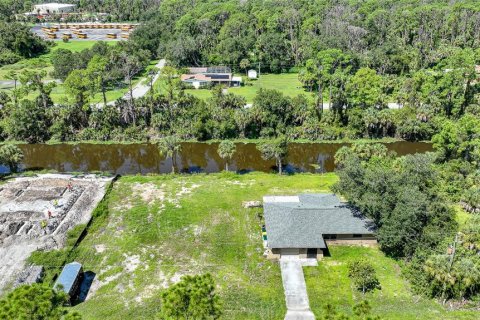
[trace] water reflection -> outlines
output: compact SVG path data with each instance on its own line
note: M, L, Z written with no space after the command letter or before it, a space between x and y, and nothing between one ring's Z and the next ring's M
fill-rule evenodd
M160 155L155 144L79 144L75 145L65 144L48 145L44 144L19 145L25 154L23 167L29 169L53 169L60 172L84 172L101 171L122 174L171 173L172 160ZM330 172L334 170L334 153L346 143L291 143L285 169L289 172ZM222 170L225 166L225 162L217 153L218 144L196 143L182 143L182 150L176 160L176 171L185 173L202 172L212 173ZM229 165L230 170L239 172L260 171L269 172L275 170L275 162L262 159L260 153L253 143L239 143L233 159ZM432 151L431 143L411 142L402 142L387 143L388 150L393 150L399 155ZM6 167L0 167L0 170L5 171Z

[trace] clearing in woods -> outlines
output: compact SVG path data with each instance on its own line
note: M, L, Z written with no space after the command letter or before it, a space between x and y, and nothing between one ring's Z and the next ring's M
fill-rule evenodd
M284 293L279 265L264 258L261 234L262 208L245 209L241 206L243 201L261 200L265 194L282 195L304 193L327 192L337 179L335 174L301 174L280 176L275 174L253 173L241 175L230 173L213 174L140 176L124 176L115 182L112 190L96 211L94 221L80 245L70 253L70 259L82 263L85 270L96 274L86 301L74 307L86 319L152 319L159 310L161 291L187 274L212 273L224 306L224 319L283 319L286 313ZM311 309L317 318L321 317L324 304L333 303L343 311L351 314L351 306L362 298L352 287L346 272L346 262L355 257L366 257L374 260L383 289L365 296L372 304L374 313L388 319L473 319L474 311L448 311L437 302L415 296L402 277L397 262L384 256L378 248L348 247L331 248L332 257L327 257L316 267L304 267L305 276ZM44 259L50 273L56 271L54 259ZM34 259L41 260L43 254L37 254Z

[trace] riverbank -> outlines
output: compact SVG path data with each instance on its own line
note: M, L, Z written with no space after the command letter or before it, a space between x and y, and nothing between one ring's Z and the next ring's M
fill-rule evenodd
M383 144L398 142L405 142L409 143L412 142L399 138L386 137L378 139L363 138L357 139L352 139L348 138L333 140L319 140L299 139L291 140L290 143L324 144L340 144L363 143L385 143ZM123 145L138 144L155 143L155 141L138 140L118 141L110 140L106 141L100 140L86 140L66 141L50 140L43 143L50 145L62 144L75 145L81 144L116 145ZM270 141L270 139L228 139L237 144L241 143L246 144L250 143L257 144ZM186 139L181 142L192 143L216 144L225 140L217 139L212 139L203 141L199 141L194 139ZM7 143L20 144L28 144L27 142L11 140ZM425 143L432 143L429 141L415 141L413 142ZM6 142L0 142L0 146L6 143Z

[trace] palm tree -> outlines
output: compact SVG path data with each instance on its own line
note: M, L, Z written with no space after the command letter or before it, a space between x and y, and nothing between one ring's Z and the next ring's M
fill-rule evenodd
M287 155L288 151L288 137L282 136L274 140L265 142L258 145L257 148L261 153L262 158L265 160L275 160L278 169L281 176L283 170L282 163L285 159Z
M3 164L7 165L12 173L13 173L17 172L18 166L18 164L22 161L24 156L23 153L20 148L15 145L11 144L6 144L1 147L0 148L0 163Z
M158 142L159 152L161 156L165 156L168 158L169 156L172 160L172 174L175 173L176 158L177 154L177 153L181 151L181 141L177 136L171 135L173 136L168 136L164 138Z
M233 156L236 151L236 147L235 143L230 140L224 140L219 144L218 151L219 156L226 161L225 166L225 171L228 171L228 165Z

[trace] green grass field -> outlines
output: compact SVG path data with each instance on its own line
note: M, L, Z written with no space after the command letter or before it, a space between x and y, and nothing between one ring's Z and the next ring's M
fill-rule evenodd
M79 52L85 49L89 49L89 48L93 47L94 44L98 42L99 41L91 40L86 40L84 41L70 41L66 43L62 41L55 41L55 46L51 48L54 51L60 49L66 49L70 50L74 52ZM117 43L114 41L105 41L105 43L109 45L113 45Z
M7 75L9 71L13 70L19 73L24 70L29 69L39 71L44 69L47 73L46 80L52 80L50 74L53 70L50 58L52 52L61 48L70 50L76 52L78 52L92 47L97 41L71 41L67 43L59 41L50 51L50 52L39 57L30 59L25 59L14 64L4 66L0 68L0 81L7 80ZM62 84L58 84L51 92L51 97L54 103L64 103L68 98ZM107 101L114 101L120 98L126 94L129 88L125 87L110 90L106 92ZM152 60L145 70L134 78L133 85L136 85L140 79L146 75L149 69L153 67L159 60ZM90 98L90 103L103 103L103 98L101 93L97 93L95 96ZM10 85L4 85L0 83L0 90L6 91L10 90L14 87ZM117 42L107 41L107 44L112 45ZM27 98L29 99L35 96L32 92Z
M239 87L234 87L228 88L228 92L246 97L247 103L252 103L256 94L260 88L278 90L287 96L292 97L303 94L309 99L313 99L312 94L304 89L298 78L298 73L286 73L284 74L262 74L258 80L252 80L248 82L249 84ZM211 95L211 90L207 89L187 89L186 92L202 99L208 99ZM157 83L157 89L164 92L164 85L160 79ZM247 78L243 75L244 80Z
M55 42L55 46L52 47L49 52L38 57L29 59L24 59L14 64L2 66L0 69L0 80L7 80L6 77L7 73L12 70L19 72L21 72L26 69L32 69L38 71L43 70L47 71L47 79L51 79L49 74L53 69L50 59L52 52L59 49L68 49L75 52L79 52L85 49L90 48L98 41L71 41L67 43L61 41L57 41L59 42ZM105 42L111 45L116 42Z
M401 269L395 260L387 257L377 248L373 248L353 246L330 246L331 257L326 257L320 262L318 267L305 267L304 271L311 308L316 315L321 315L324 306L328 303L336 306L337 310L348 315L352 315L352 305L366 299L371 303L374 314L379 315L384 319L400 320L409 319L452 319L478 319L480 312L476 311L447 311L440 303L418 296L412 295L409 284L401 275ZM348 275L347 263L357 259L364 259L370 262L375 268L382 289L367 293L363 298L362 293L353 288Z
M265 194L295 194L303 192L327 192L337 178L334 174L301 174L288 176L260 173L241 175L230 173L219 174L136 176L122 177L116 182L106 200L97 210L96 217L80 245L72 251L67 261L75 260L83 264L85 270L96 274L88 300L74 307L86 319L152 319L159 309L159 297L162 290L185 274L200 274L208 272L214 276L225 310L224 319L283 319L286 309L279 265L262 257L261 227L263 223L261 209L244 209L241 201L260 200ZM317 317L321 316L323 304L334 303L342 311L349 312L352 304L362 297L352 289L346 273L346 262L358 257L365 257L374 263L383 289L367 296L373 306L373 312L382 315L384 319L473 319L468 312L447 312L439 303L413 296L407 283L401 276L399 266L394 260L387 258L376 248L348 247L331 247L331 256L321 261L318 267L306 267L305 272L311 307ZM53 258L52 253L39 253L33 261L47 266L47 279L61 270L61 260Z

